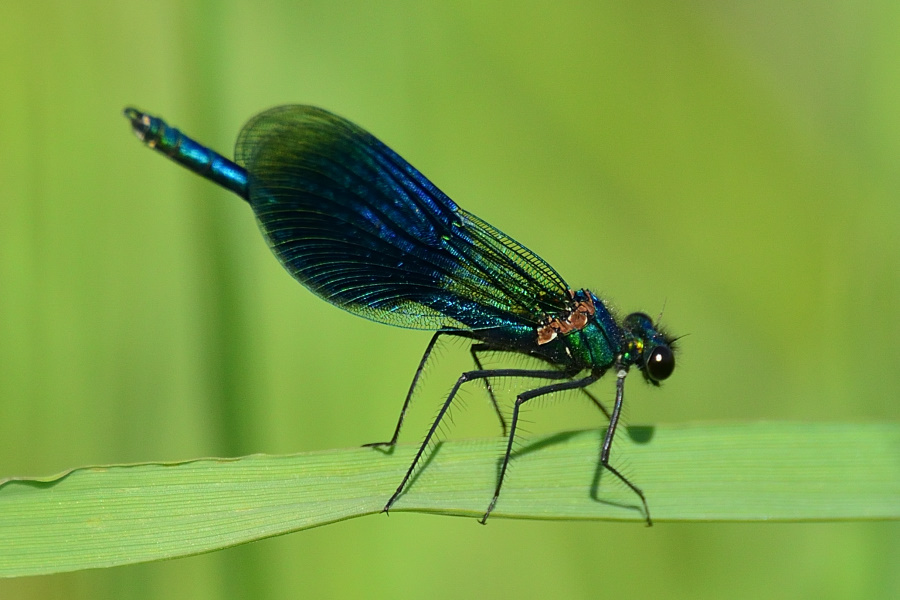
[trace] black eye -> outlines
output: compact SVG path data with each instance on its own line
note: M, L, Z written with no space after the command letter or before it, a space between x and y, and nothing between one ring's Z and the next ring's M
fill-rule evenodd
M646 372L653 381L659 382L669 377L673 372L675 365L675 360L672 352L667 346L657 346L652 349L646 362Z

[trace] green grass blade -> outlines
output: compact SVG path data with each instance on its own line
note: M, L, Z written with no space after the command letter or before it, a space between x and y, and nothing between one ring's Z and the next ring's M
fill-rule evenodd
M195 554L380 511L407 468L416 447L406 445L388 455L368 447L280 456L254 455L236 459L201 459L172 464L148 464L79 468L53 478L0 480L0 576L31 575L119 565ZM900 519L900 424L834 424L750 423L631 428L617 439L612 461L644 489L655 521L780 521ZM492 520L502 518L643 520L638 499L608 474L601 476L594 495L601 432L595 430L559 434L530 441L516 455ZM480 516L490 500L503 441L493 439L443 443L393 510Z

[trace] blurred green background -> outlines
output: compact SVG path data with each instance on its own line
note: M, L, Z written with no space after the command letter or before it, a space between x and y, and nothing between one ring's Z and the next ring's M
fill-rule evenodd
M897 421L900 281L900 40L897 2L686 2L604 3L234 2L6 2L0 12L0 476L49 475L73 466L355 446L387 437L429 334L379 326L335 309L298 286L272 258L243 202L141 147L119 113L127 103L152 112L229 156L241 124L263 108L293 102L324 106L368 128L413 163L455 200L535 250L577 287L591 287L623 310L661 311L672 332L685 334L676 374L658 391L631 378L626 418L629 424L721 420ZM492 520L486 528L469 519L397 513L359 519L197 557L97 571L0 581L0 598L136 598L433 597L890 598L900 595L900 523L639 525ZM415 442L468 356L463 344L449 343L419 396L402 439ZM528 412L532 432L601 426L595 411L575 396ZM496 435L496 423L482 391L471 389L452 436ZM621 455L615 459L639 485L641 478ZM612 381L602 381L596 392L611 399Z

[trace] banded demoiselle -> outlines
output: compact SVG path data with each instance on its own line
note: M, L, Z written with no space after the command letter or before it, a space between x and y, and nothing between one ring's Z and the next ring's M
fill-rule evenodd
M601 465L639 496L648 525L652 523L644 492L610 464L610 450L623 405L625 379L631 367L637 368L649 384L658 385L674 372L674 340L641 311L618 320L606 303L587 289L573 290L551 266L521 244L459 206L394 151L360 127L323 109L298 104L273 108L250 119L237 138L234 163L158 119L129 107L124 112L141 141L187 168L239 195L250 204L269 246L286 270L309 290L338 307L371 320L402 327L434 331L415 372L390 441L366 445L393 447L397 442L407 408L429 356L441 335L469 338L476 369L462 373L447 396L404 477L382 510L388 512L405 488L462 384L482 379L507 439L492 499L480 521L484 524L497 503L510 459L522 405L535 398L566 390L581 389L610 420L599 455ZM501 378L530 378L547 382L517 394L508 426L489 381ZM542 361L546 369L484 369L479 357L484 352L520 353ZM610 412L586 388L612 369L616 376L616 399Z

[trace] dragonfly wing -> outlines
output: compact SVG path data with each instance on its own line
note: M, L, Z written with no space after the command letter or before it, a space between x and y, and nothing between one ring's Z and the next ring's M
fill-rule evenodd
M569 300L567 284L547 263L498 230L462 209L401 157L362 128L323 109L294 105L274 108L259 114L244 126L236 145L235 160L249 172L250 202L273 252L296 279L326 300L353 313L387 324L420 329L475 329L537 324L543 314L564 311Z

